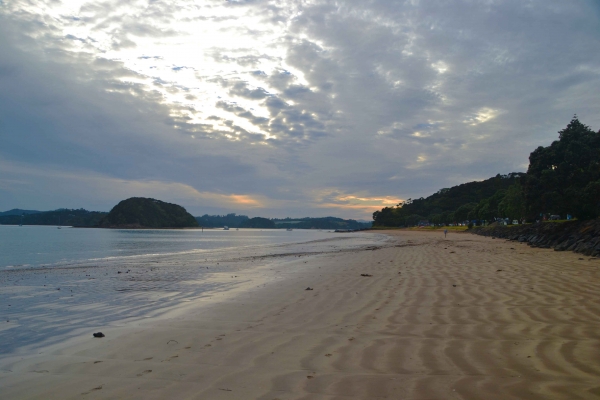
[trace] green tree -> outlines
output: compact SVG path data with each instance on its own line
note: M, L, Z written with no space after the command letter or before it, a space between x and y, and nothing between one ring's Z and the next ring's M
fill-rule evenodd
M461 222L465 221L469 219L469 213L473 211L477 205L477 203L468 203L459 207L454 213L454 217L456 221L457 222Z
M271 220L266 218L258 217L256 217L243 221L240 227L245 228L253 228L268 229L272 229L276 228L275 222Z
M525 200L523 194L523 190L519 181L514 184L506 191L506 194L498 206L499 214L503 217L507 217L512 220L518 219L522 219L525 215Z
M594 132L587 126L581 123L575 115L566 128L559 132L559 140L555 141L548 147L539 147L530 154L530 164L523 185L523 189L528 217L534 219L541 213L565 215L570 214L582 219L594 218L600 215L598 208L597 186L600 182L600 133Z
M474 215L476 219L488 221L492 221L496 218L501 217L499 210L499 205L504 198L506 193L506 190L499 190L492 196L488 198L481 201L473 211Z

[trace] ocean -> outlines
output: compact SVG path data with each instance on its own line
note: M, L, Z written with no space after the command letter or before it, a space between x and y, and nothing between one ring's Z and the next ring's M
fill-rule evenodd
M76 336L119 324L159 316L183 304L251 283L254 278L246 272L259 266L275 264L285 269L285 260L376 245L386 240L384 235L363 232L339 233L323 230L267 230L245 229L227 231L220 229L190 230L118 230L39 226L0 226L0 354L26 352Z
M45 266L58 266L77 265L87 262L105 262L110 260L116 261L134 257L147 257L193 253L199 253L227 248L236 249L253 246L268 246L324 239L347 235L334 233L326 230L297 230L291 231L281 230L231 229L227 231L221 229L159 230L123 230L63 227L59 229L55 226L16 226L0 225L0 269Z

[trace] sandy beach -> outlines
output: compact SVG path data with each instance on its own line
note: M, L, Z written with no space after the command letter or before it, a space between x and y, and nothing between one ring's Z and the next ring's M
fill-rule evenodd
M5 399L346 399L599 399L600 391L600 261L572 253L530 248L522 244L467 234L450 233L446 240L440 232L389 231L390 240L381 246L312 255L290 255L275 262L257 259L253 268L241 269L238 274L246 283L208 298L200 298L175 309L165 318L104 328L105 338L95 340L89 332L44 350L41 354L5 358L0 365L0 398ZM231 279L229 271L215 274L215 281Z

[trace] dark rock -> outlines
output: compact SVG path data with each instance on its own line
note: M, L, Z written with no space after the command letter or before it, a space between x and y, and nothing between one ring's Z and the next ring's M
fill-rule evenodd
M106 336L101 332L96 332L98 333L93 333L93 337L98 338L102 338Z
M313 288L309 287L308 287L304 290L315 290Z
M569 221L560 223L548 222L543 222L532 224L509 226L497 226L477 227L470 230L470 232L481 235L518 241L522 243L528 243L529 246L537 248L551 248L557 251L572 251L581 253L587 256L600 255L600 219L586 221Z

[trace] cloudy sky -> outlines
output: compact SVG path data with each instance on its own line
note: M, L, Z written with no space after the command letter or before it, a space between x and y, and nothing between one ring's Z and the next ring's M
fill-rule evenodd
M600 129L600 3L596 0L427 0L177 0L0 0L0 212L14 207L46 210L61 207L107 210L124 198L141 195L181 204L194 214L236 212L254 216L333 216L369 219L372 211L410 197L426 196L441 188L527 168L529 153L538 145L548 145L576 112L583 123Z

